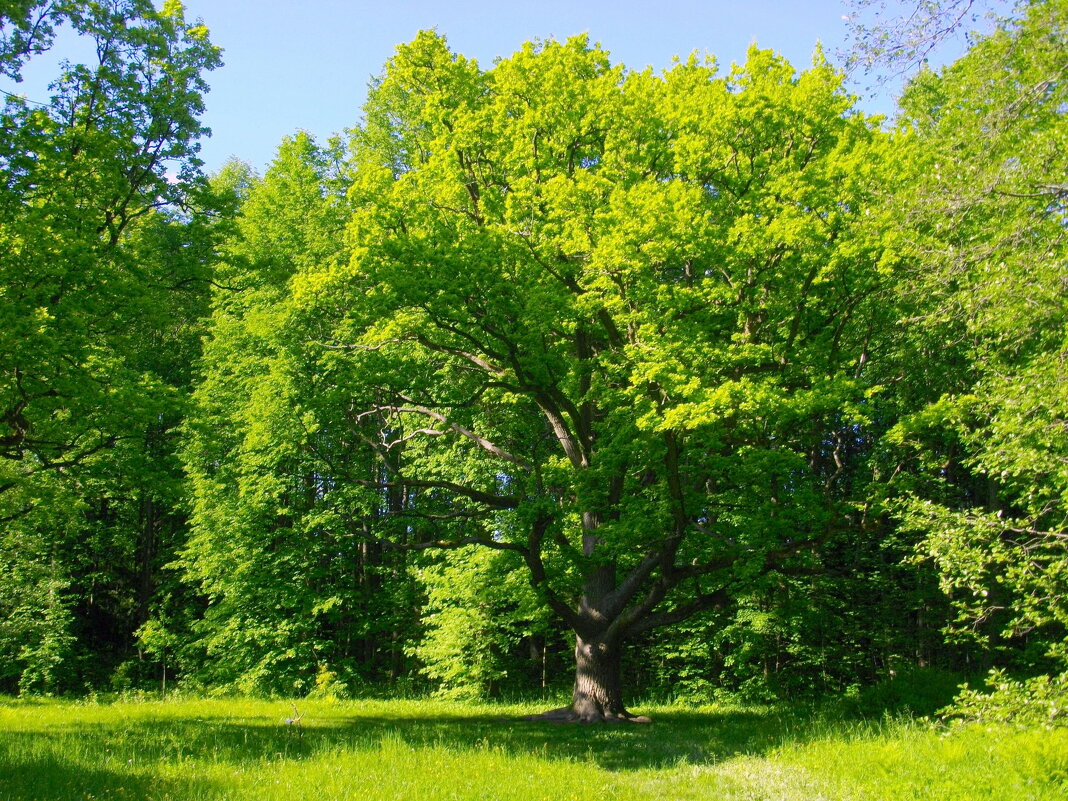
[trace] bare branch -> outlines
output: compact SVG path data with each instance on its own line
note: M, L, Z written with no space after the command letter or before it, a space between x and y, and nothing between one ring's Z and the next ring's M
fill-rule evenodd
M529 463L519 458L487 439L449 420L442 414L426 407L412 407L397 409L401 411L407 411L426 415L449 427L455 432L471 440L488 452L529 471L531 467Z
M400 510L388 512L387 515L393 517L416 518L414 519L439 521L446 520L458 520L462 519L471 520L475 520L484 519L492 514L493 510L488 509L474 510L461 510L447 513L433 514L401 509Z
M442 436L445 432L437 429L429 428L419 428L404 436L386 443L383 446L387 451L404 444L416 437L421 435L432 436Z
M334 345L323 342L316 342L312 343L327 349L334 350L345 350L350 351L354 350L367 351L378 351L390 344L394 344L406 341L399 338L392 338L383 341L375 345L347 344L340 344Z
M426 338L425 336L420 335L415 338L419 343L430 350L459 357L469 362L479 368L487 372L497 375L503 374L504 370L476 354L456 348L435 343Z
M530 464L489 440L450 420L440 412L423 406L376 405L373 409L355 415L357 420L365 416L382 412L420 414L442 423L454 432L470 440L486 451L527 471L532 469ZM441 436L447 432L432 428L422 428L386 445L387 449L420 435Z
M486 505L498 509L515 509L519 504L519 499L513 496L506 496L496 495L448 481L440 480L412 480L403 478L394 482L360 482L369 485L392 487L441 488Z

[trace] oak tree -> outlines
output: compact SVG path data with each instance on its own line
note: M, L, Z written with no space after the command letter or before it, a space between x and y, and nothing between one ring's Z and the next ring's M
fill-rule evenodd
M409 548L481 546L517 554L541 598L575 633L576 674L572 705L549 716L583 721L628 720L619 670L626 641L724 602L756 577L809 569L820 543L849 523L850 500L840 480L873 388L865 378L887 316L883 293L894 259L861 225L886 146L875 122L854 111L838 75L817 51L812 68L799 75L778 55L752 48L745 63L721 75L713 62L690 57L663 74L627 72L584 38L528 44L488 70L450 51L441 36L424 32L390 59L354 134L348 261L301 272L292 279L291 329L302 332L300 356L335 403L304 420L326 439L362 442L378 467L372 474L347 472L338 485L362 487L379 512L367 520L377 538Z

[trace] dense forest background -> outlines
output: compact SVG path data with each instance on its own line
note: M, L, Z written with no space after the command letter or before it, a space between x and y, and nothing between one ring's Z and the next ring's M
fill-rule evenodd
M180 3L122 0L92 3L20 0L0 13L0 71L11 79L67 25L95 40L98 63L71 66L56 80L50 105L7 96L0 145L0 692L45 693L173 689L282 695L387 693L425 689L453 695L556 693L584 674L620 668L625 692L691 700L854 694L895 680L946 686L996 670L1036 685L1064 674L1068 617L1068 229L1068 2L1030 0L946 69L915 74L892 125L858 112L840 71L819 53L803 72L763 49L729 70L692 57L661 75L628 71L584 38L534 44L484 70L429 32L396 49L352 130L325 143L300 134L283 142L263 177L237 161L206 177L196 157L206 76L221 60L203 25L185 20ZM868 31L857 56L886 53L887 41Z

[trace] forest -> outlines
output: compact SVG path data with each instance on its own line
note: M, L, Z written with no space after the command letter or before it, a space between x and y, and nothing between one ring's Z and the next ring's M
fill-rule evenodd
M914 71L892 121L860 112L835 61L820 51L801 69L754 45L740 65L685 55L664 72L627 70L586 37L530 42L488 67L451 50L444 35L426 30L393 51L352 128L324 142L302 133L286 138L262 176L237 159L210 175L197 157L210 74L223 61L203 22L187 20L178 0L16 0L0 5L0 74L14 81L69 28L92 42L97 61L63 68L45 105L5 91L0 162L0 694L30 696L180 692L261 698L437 696L452 699L569 698L543 720L643 721L627 707L646 697L681 703L865 696L887 686L946 687L957 707L1068 720L1068 1L1023 1L948 67ZM870 33L868 56L888 45Z

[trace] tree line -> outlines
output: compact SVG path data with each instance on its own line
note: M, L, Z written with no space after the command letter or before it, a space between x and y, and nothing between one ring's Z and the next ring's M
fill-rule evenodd
M204 690L257 693L360 693L417 685L456 695L572 689L572 703L548 716L585 721L631 719L625 700L640 691L690 698L843 692L921 669L1050 677L1064 672L1068 471L1065 269L1067 3L1030 1L946 69L920 71L906 87L894 126L862 112L821 50L804 72L756 46L729 70L694 56L661 73L629 71L585 38L530 43L486 70L428 31L395 48L352 131L322 143L303 133L286 139L262 178L238 161L205 178L196 155L206 74L221 61L202 24L186 22L180 3L112 0L99 4L23 2L0 18L0 65L10 79L66 25L94 39L100 63L66 69L47 106L10 96L3 112L0 395L0 534L6 581L0 591L0 689L33 693L158 687L162 680Z

